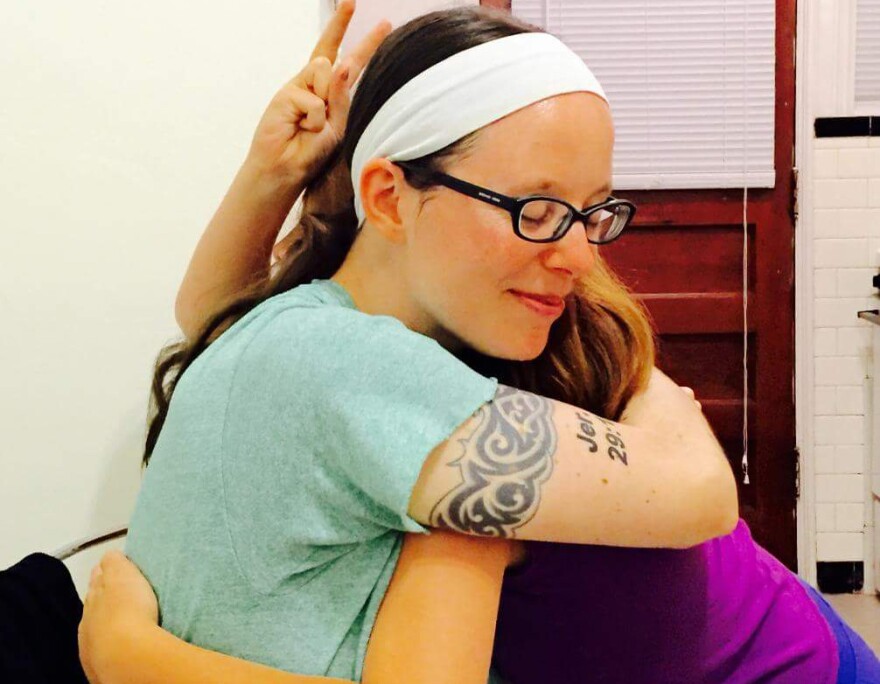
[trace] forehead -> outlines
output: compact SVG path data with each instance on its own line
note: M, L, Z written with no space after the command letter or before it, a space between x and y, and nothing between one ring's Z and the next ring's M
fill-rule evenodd
M596 95L580 92L552 97L525 107L493 123L481 130L464 163L469 169L487 180L521 180L527 183L531 180L559 179L560 185L569 185L571 180L579 180L581 185L596 182L604 183L610 178L614 137L612 121L608 104Z

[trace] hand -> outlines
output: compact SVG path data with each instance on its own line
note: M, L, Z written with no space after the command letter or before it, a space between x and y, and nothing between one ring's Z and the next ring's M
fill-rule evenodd
M682 385L681 389L692 399L693 399L697 407L702 411L702 406L701 402L697 401L695 398L695 394L693 389L689 387L683 387Z
M387 20L376 25L353 51L333 67L342 40L355 9L355 0L343 0L320 37L305 68L278 91L265 111L254 134L247 162L282 183L307 185L337 149L342 140L350 106L350 89L373 54L392 28Z
M658 368L654 367L648 383L644 390L631 398L623 412L620 422L632 425L646 426L655 424L657 419L665 419L670 418L672 412L684 410L689 413L694 406L701 414L702 406L696 399L692 388L679 386ZM692 400L690 406L680 401L682 393Z
M78 629L78 638L80 657L85 672L91 684L97 684L109 678L108 674L117 658L115 654L120 651L119 637L139 625L154 626L158 624L159 614L157 599L150 585L134 564L118 551L110 551L104 555L99 565L93 569L83 611L83 617ZM119 658L124 659L125 653L119 653Z

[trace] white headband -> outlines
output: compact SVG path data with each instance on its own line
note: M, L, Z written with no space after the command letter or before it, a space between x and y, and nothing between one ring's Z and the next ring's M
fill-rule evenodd
M542 32L529 32L501 38L461 51L429 68L406 83L385 102L366 128L356 146L351 169L355 207L360 226L365 217L360 195L360 176L367 161L378 156L395 161L415 159L439 150L467 135L526 106L555 95L583 91L594 93L608 101L601 85L582 59L554 35Z

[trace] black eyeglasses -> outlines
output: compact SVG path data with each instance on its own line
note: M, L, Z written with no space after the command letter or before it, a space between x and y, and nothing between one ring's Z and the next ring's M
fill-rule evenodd
M547 243L559 240L566 234L575 221L580 220L585 224L588 241L593 244L607 244L617 239L632 220L636 212L636 206L630 202L610 197L603 201L580 210L563 200L554 197L537 195L515 198L504 195L440 172L432 172L408 162L396 161L397 165L422 177L430 182L435 182L465 195L507 210L510 214L514 231L517 236L530 242Z

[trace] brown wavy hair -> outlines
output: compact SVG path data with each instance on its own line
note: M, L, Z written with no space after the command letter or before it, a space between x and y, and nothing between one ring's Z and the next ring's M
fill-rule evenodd
M466 7L433 12L414 19L393 31L382 43L365 69L352 100L348 121L341 146L318 173L303 197L303 210L294 229L296 237L286 256L265 276L250 284L209 318L195 338L170 345L159 352L152 384L152 397L143 462L147 464L158 439L176 383L189 366L220 333L266 299L317 278L329 278L340 268L356 237L358 225L349 170L357 141L380 108L400 87L426 69L463 50L501 37L542 30L502 11L481 7ZM618 419L630 397L647 383L655 355L654 334L644 311L600 257L587 277L579 282L563 316L552 325L547 348L534 360L522 362L489 357L469 349L459 353L460 358L477 372L498 378L501 383L572 404L611 419ZM434 153L409 162L427 171L443 170L443 163L465 153L479 134L479 130ZM421 191L433 186L419 174L404 171L408 183Z

